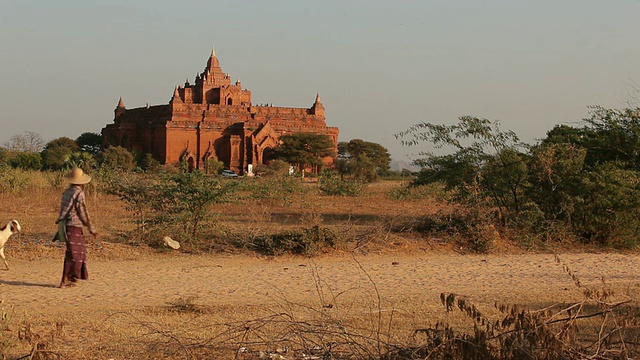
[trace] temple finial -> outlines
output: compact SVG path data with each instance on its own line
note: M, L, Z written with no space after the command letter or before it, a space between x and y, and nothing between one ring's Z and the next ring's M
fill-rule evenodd
M123 102L122 97L120 97L119 100L117 107L120 108L125 108L125 106Z
M315 101L316 103L320 103L321 102L319 93L317 93Z
M214 57L216 57L216 55L214 47L212 47L211 55L212 59Z

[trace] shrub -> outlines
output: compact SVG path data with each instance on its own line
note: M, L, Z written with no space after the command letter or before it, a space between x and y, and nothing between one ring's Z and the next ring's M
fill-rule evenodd
M202 221L210 215L209 208L213 203L220 203L228 201L230 194L236 192L237 182L222 181L218 178L203 173L199 171L192 172L181 172L177 174L171 174L163 178L155 186L160 201L154 201L153 206L156 213L156 223L164 223L183 224L185 229L185 235L196 239L199 227Z
M582 190L581 195L576 201L576 210L572 220L572 224L576 232L589 241L594 241L600 244L610 244L614 242L634 246L639 244L638 236L640 232L640 222L638 218L640 214L640 173L636 171L620 169L612 164L600 165L592 171L588 172L582 180Z
M12 167L21 169L26 170L40 170L42 167L42 158L39 153L23 152L17 152L14 157L10 161Z
M261 164L257 165L253 171L257 174L261 174L269 176L272 175L289 175L290 164L285 161L276 159L277 160L271 160L267 165Z
M0 192L7 193L14 193L26 189L29 184L30 180L29 173L23 170L19 169L12 169L8 167L4 167L3 169L0 169Z
M140 168L145 171L153 171L158 170L161 166L161 165L158 160L155 159L151 153L145 153L142 157L138 162Z
M95 168L97 164L93 156L88 152L80 151L76 151L71 153L65 162L65 166L68 168L78 167L86 170Z
M102 152L99 156L99 162L101 166L111 169L131 170L135 168L135 156L131 152L124 148L119 146L111 146Z
M350 196L359 196L366 187L366 183L358 179L341 179L339 175L330 169L326 169L322 171L319 183L319 188L323 193L327 195Z
M281 255L287 253L311 256L315 254L325 246L335 246L336 236L330 229L316 225L310 228L303 228L299 231L289 230L274 234L264 236L260 236L254 239L253 245L255 249L268 255Z
M117 196L128 204L126 208L136 214L136 222L139 230L143 230L143 237L151 233L181 230L175 237L185 242L197 242L202 228L211 214L210 207L213 203L218 203L228 201L230 194L234 192L237 186L237 182L226 182L198 171L173 173L169 172L147 173L142 174L127 172L114 172L115 176L109 177L108 192Z
M493 214L490 210L485 208L481 209L477 208L462 209L458 208L450 212L439 211L433 215L425 217L414 226L415 230L422 233L426 233L433 237L440 238L448 238L469 249L476 252L483 253L489 252L500 235L495 225L495 218ZM397 231L401 228L393 228Z
M304 194L307 190L301 180L297 177L280 173L279 175L271 176L258 179L250 185L253 198L259 200L268 200L283 206L291 206L296 195Z

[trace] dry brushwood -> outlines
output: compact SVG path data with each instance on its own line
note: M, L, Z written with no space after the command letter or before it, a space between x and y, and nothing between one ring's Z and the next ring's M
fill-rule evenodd
M585 287L574 272L556 254L556 261L572 279L577 287L583 290L584 300L573 304L559 304L538 310L529 310L510 305L495 304L496 309L502 314L502 319L492 320L484 316L469 300L446 292L440 295L441 302L447 311L453 311L456 307L474 323L473 331L469 333L461 332L444 323L438 322L435 327L418 329L414 333L424 335L423 345L414 347L395 349L382 358L386 360L425 359L556 359L636 359L640 354L640 308L636 300L627 299L623 301L613 302L607 301L615 294L603 283L603 289L593 289Z

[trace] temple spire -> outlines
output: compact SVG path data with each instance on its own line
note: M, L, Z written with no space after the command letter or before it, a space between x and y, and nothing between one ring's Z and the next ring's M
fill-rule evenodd
M210 56L207 63L207 70L212 70L215 68L219 68L219 62L216 55L215 51L216 50L212 47L211 55Z
M170 103L173 103L174 101L178 101L182 102L182 100L179 93L178 87L175 87L173 95L171 101L170 99Z
M118 108L125 108L125 106L123 102L122 97L120 97L119 100L117 107Z
M315 101L312 107L311 108L313 114L322 117L324 117L324 113L325 109L320 99L319 93L317 93Z
M122 99L122 97L120 97L117 107L114 110L115 118L117 118L123 115L126 111L126 109Z

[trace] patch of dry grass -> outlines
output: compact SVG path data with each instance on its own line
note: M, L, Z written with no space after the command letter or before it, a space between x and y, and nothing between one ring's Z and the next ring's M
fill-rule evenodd
M395 301L381 298L373 280L367 290L357 289L337 294L317 275L315 279L316 296L313 301L295 302L283 296L277 298L277 304L268 306L207 305L196 297L184 295L170 301L164 306L117 310L101 317L86 309L60 317L33 317L28 314L15 314L9 308L0 337L0 343L12 358L55 359L257 359L262 358L285 359L311 358L328 359L379 358L396 359L427 358L425 343L439 338L428 337L437 324L446 324L452 331L450 340L465 339L461 334L469 334L478 317L469 316L470 302L459 311L437 307L437 299L406 298ZM294 197L289 205L245 199L226 204L216 204L212 209L218 239L214 251L246 251L251 249L251 238L301 227L324 226L339 234L344 241L335 245L333 251L381 252L426 249L449 252L453 244L423 237L410 230L411 225L426 215L449 207L433 199L415 199L393 200L386 194L400 186L400 182L373 183L360 197L321 196L316 190L316 184L305 184L310 190L303 195ZM18 218L24 231L10 240L5 251L10 258L31 260L62 257L63 248L50 242L63 188L56 181L39 178L21 191L0 193L0 201L5 204L2 222ZM144 246L130 246L142 242L129 213L118 198L89 189L88 206L101 236L88 244L91 258L124 260L153 255L158 251ZM484 318L495 322L502 317L499 308L478 308ZM396 232L391 229L404 226L406 231ZM512 248L504 244L499 250ZM594 322L589 327L597 327L600 323Z

